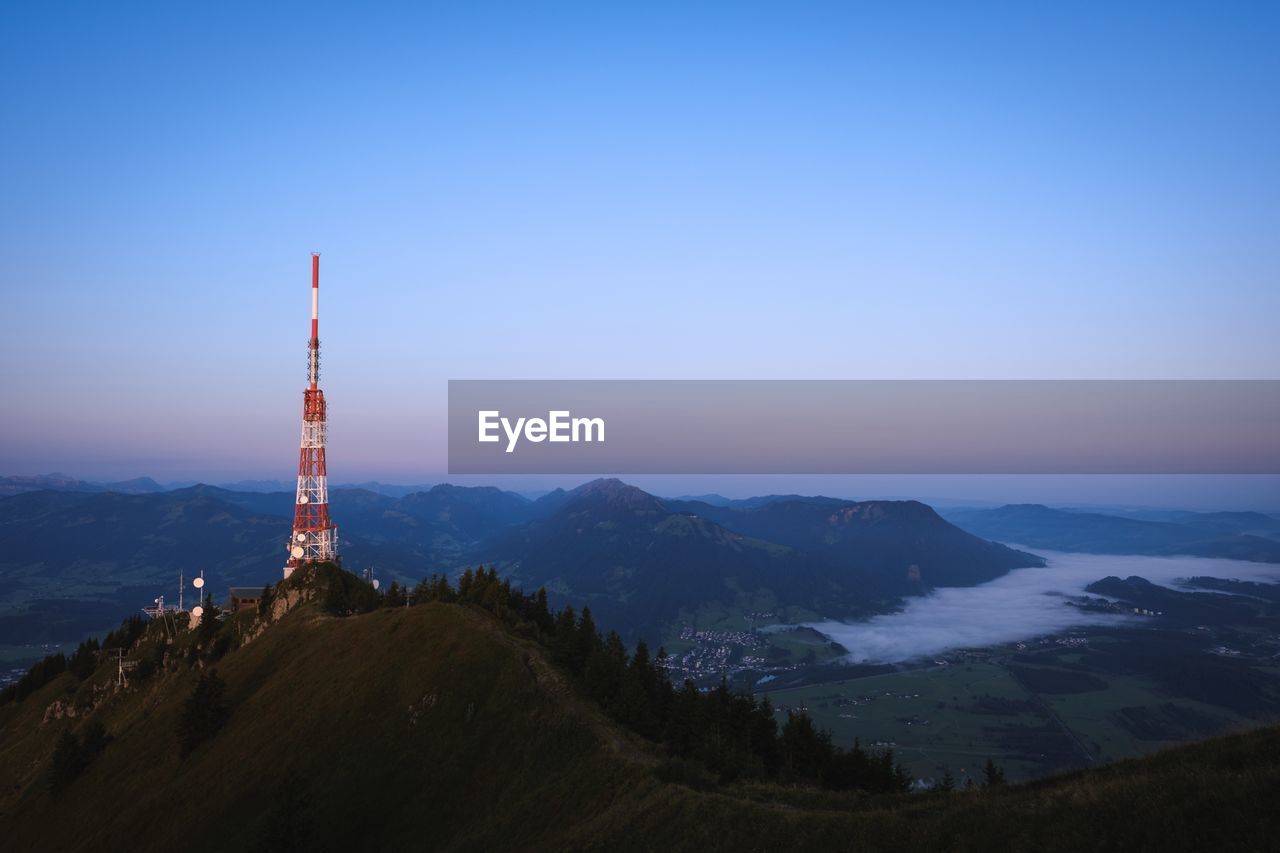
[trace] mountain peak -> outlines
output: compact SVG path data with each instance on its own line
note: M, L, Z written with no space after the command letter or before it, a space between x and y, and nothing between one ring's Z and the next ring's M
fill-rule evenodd
M612 509L636 512L653 512L665 514L668 510L661 500L637 487L626 483L616 478L600 478L581 485L570 492L567 507L572 510L587 504L606 507Z

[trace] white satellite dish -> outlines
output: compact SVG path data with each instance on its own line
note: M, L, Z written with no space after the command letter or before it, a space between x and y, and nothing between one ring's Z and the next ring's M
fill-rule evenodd
M372 585L375 591L380 588L380 582L377 578L372 581Z
M291 549L291 555L295 558L302 558L304 554L304 550L301 546L296 546Z
M195 619L200 619L204 611L203 607L198 605L193 607L191 611L191 616Z
M297 503L304 504L309 503L309 498L305 495L303 495L298 498Z
M305 533L300 532L296 534L296 541L300 542L304 542L306 538Z
M204 586L205 582L203 577L196 577L193 581L193 586L198 589L202 588Z

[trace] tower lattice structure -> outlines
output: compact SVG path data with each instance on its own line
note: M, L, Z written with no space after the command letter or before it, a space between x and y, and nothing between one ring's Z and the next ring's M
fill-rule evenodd
M298 567L310 562L333 561L337 560L337 529L330 516L328 501L326 451L327 411L323 392L319 387L318 291L319 285L319 254L312 253L312 298L311 335L308 348L309 385L304 391L302 428L293 529L288 546L288 562L283 571L286 578Z

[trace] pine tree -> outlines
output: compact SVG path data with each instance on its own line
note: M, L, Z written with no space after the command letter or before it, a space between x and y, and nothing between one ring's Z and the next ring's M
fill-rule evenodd
M219 611L213 602L211 594L205 597L203 612L196 630L198 640L201 645L207 645L216 635L221 627L217 618Z
M534 597L529 610L529 617L543 634L550 634L554 629L554 619L551 615L548 603L547 594L544 587L540 587Z
M61 734L56 744L51 760L48 780L50 791L56 796L76 779L81 773L106 747L111 740L101 720L94 720L86 724L79 736L67 729Z
M653 737L658 736L664 711L665 699L660 678L650 659L647 645L642 639L637 641L635 652L626 668L623 689L618 701L628 723L642 735ZM615 632L611 632L605 646L611 649L621 646L621 639Z
M80 736L82 754L87 762L91 761L105 749L111 738L101 720L94 720L86 724Z
M434 576L422 578L414 587L411 598L413 604L420 604L436 600L433 587Z
M983 771L983 786L989 788L1004 785L1006 781L1005 772L995 764L992 759L988 758Z
M385 607L393 608L405 606L406 600L403 590L397 581L392 581L384 597L383 603Z
M483 593L480 599L481 606L498 617L505 619L507 606L510 596L509 586L497 580L496 573L486 580Z
M551 645L553 655L559 663L573 673L577 674L581 672L582 666L578 659L579 649L576 614L571 606L567 606L557 617Z
M332 577L325 588L325 594L323 602L323 610L336 615L343 614L350 609L346 593L340 578Z
M127 652L146 632L148 622L143 616L132 616L125 619L117 629L108 633L102 644L102 649L124 648Z
M180 757L184 758L202 743L212 737L225 723L229 716L229 709L225 700L225 685L214 669L202 674L191 695L184 704L179 718L177 732Z
M65 789L79 774L86 764L79 740L70 730L65 730L59 737L52 756L49 774L49 789L55 796Z
M465 601L469 599L472 589L474 583L475 575L471 568L467 568L459 578L458 587L458 597Z
M956 786L954 777L949 767L946 767L940 781L935 787L936 791L951 792L955 790Z
M754 708L750 728L750 738L753 752L760 762L767 778L776 778L781 764L781 756L778 743L778 729L773 704L766 694Z
M819 730L806 712L789 713L782 731L781 746L785 767L794 778L813 783L822 779L833 754L830 734Z
M698 743L698 737L703 725L699 692L694 682L688 678L680 691L673 696L670 712L668 716L665 737L670 752L675 756L686 757L692 756Z
M83 680L93 674L98 664L99 643L95 638L79 643L76 651L68 662L68 669L78 678Z
M17 683L9 685L0 695L0 704L11 701L20 701L46 684L67 669L67 659L63 653L57 653L46 657L32 666L28 671Z
M905 767L893 759L893 753L890 749L891 778L887 792L900 792L904 793L911 790L912 782L912 777Z
M577 658L584 667L587 660L600 644L600 637L589 608L584 605L577 628L578 638L578 645Z
M625 651L620 638L613 632L604 646L593 651L585 664L583 678L589 694L601 704L625 721L629 718L618 708L617 700L620 693L626 659Z

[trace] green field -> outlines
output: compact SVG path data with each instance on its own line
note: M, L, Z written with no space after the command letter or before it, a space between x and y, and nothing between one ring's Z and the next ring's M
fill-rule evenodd
M1000 665L986 663L959 664L943 667L932 667L769 692L782 720L787 710L807 710L819 725L830 730L838 743L849 744L857 737L863 745L891 743L905 765L918 777L936 777L948 766L959 780L974 773L989 757L1003 765L1010 777L1023 778L1042 775L1047 769L1043 760L1028 760L1021 752L1005 748L991 729L1001 726L1044 726L1043 718L1029 712L1000 715L973 710L976 702L987 697L1027 702L1034 700ZM850 704L859 697L872 697L860 704Z
M1087 646L1035 645L1029 648L1005 649L988 660L974 660L767 691L784 721L786 710L805 710L841 744L890 745L917 777L936 777L946 766L961 780L989 757L1003 765L1011 778L1032 778L1075 766L1105 763L1155 752L1161 748L1274 720L1275 698L1280 691L1280 669L1212 654L1209 641L1193 633L1097 631Z
M817 632L806 628L776 631L767 634L769 645L764 652L771 662L811 664L828 662L845 657L846 653L838 646Z
M1086 693L1044 697L1057 715L1087 746L1100 761L1108 762L1147 753L1180 742L1177 738L1159 739L1139 738L1118 722L1117 714L1126 708L1151 708L1169 704L1210 715L1227 717L1228 713L1223 709L1183 699L1171 704L1168 695L1142 678L1120 679L1108 679L1108 689ZM1241 722L1232 715L1231 722Z

